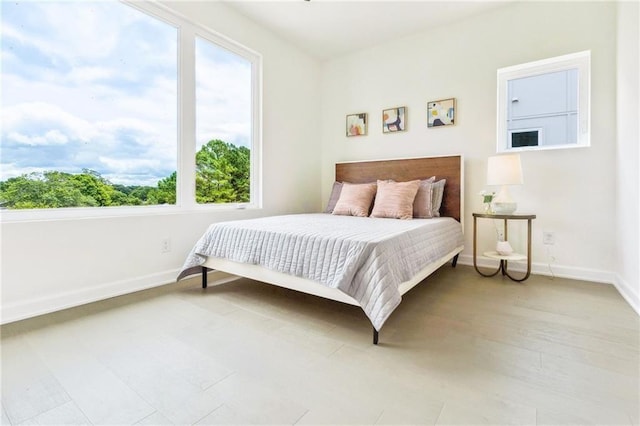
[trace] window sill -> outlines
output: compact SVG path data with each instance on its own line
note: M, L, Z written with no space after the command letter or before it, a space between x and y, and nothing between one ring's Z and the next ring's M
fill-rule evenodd
M586 148L590 147L590 144L564 144L562 145L552 145L530 146L511 148L506 148L498 149L496 153L524 152L527 151L535 151L556 150L565 149Z
M132 217L145 216L172 215L200 213L225 212L236 210L256 210L261 208L257 205L248 203L218 204L207 205L179 206L174 205L144 206L118 207L76 208L38 209L12 210L0 210L0 223L6 223L31 222L73 220Z

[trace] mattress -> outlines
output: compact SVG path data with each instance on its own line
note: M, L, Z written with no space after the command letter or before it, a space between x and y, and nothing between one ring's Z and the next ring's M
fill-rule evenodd
M451 218L442 218L403 220L363 217L341 216L326 214L300 214L216 223L211 225L189 253L177 280L200 271L200 267L208 257L216 257L256 265L279 272L307 279L341 291L355 299L369 318L378 331L402 299L399 289L401 283L410 279L427 266L463 244L462 229L460 223Z

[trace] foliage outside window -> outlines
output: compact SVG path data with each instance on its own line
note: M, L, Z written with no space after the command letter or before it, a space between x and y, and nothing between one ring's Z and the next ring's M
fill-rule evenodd
M212 140L203 146L196 155L196 202L202 203L250 202L250 152L248 148L243 146L238 147L220 140Z

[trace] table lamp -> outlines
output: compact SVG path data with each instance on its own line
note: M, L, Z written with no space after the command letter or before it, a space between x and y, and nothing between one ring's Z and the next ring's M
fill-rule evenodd
M508 189L508 185L519 185L523 184L523 179L521 163L519 154L508 154L488 157L487 169L487 185L501 185L500 191L493 201L492 206L495 214L511 214L517 209L517 203L510 197Z

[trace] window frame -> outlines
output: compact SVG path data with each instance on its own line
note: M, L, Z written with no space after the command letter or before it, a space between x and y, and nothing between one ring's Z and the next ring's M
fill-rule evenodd
M176 203L172 205L83 207L32 209L10 209L0 210L0 222L39 221L90 218L180 214L194 212L226 211L237 209L262 209L262 55L255 51L219 33L204 25L193 21L166 6L144 0L118 0L122 4L137 10L176 28L177 32L177 126ZM195 162L196 150L195 130L196 126L195 107L196 95L195 72L195 37L200 37L246 59L251 63L252 94L251 119L250 174L250 203L221 203L197 204L195 194L196 166Z
M260 161L254 161L254 153L260 155L257 159L261 159L261 131L260 119L261 115L260 102L255 101L260 99L261 75L261 55L248 49L229 39L221 36L199 25L195 25L196 30L191 38L193 45L193 82L194 86L193 111L193 120L194 132L193 142L194 146L193 161L193 174L188 182L193 182L192 195L188 199L190 208L197 209L204 207L208 210L212 208L225 208L229 206L236 209L257 208L262 207L262 200L260 186L261 179L256 180L253 176L258 176L260 172ZM210 43L215 44L245 59L251 63L251 75L252 81L251 100L252 104L251 119L250 173L250 201L246 203L207 203L199 204L196 200L195 147L197 143L195 139L197 114L195 110L196 100L195 51L196 38L200 38Z
M590 147L590 131L591 116L590 103L591 93L590 72L591 52L588 50L579 52L526 63L498 69L497 74L497 139L496 149L497 153L547 150ZM578 118L577 139L576 143L569 143L553 145L543 145L519 147L511 147L507 122L508 116L508 84L510 80L523 78L561 71L571 70L578 69Z

